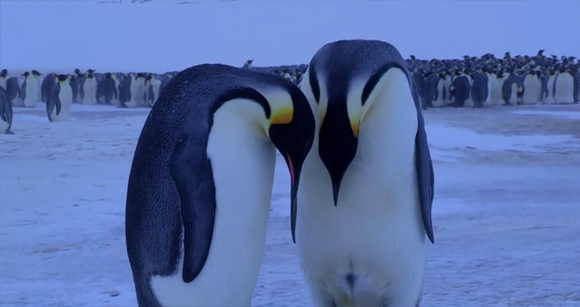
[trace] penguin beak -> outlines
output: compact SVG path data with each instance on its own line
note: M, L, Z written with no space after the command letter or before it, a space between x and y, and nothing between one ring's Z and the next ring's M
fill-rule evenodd
M291 208L291 214L292 220L296 220L297 210L297 195L299 184L300 177L300 173L302 168L302 162L298 161L294 161L287 152L284 157L289 169L290 174L291 186L290 192ZM296 225L292 222L291 227L292 238L294 243L296 242L294 237Z

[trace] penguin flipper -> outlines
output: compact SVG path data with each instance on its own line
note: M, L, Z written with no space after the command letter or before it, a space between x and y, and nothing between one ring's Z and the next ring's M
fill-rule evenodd
M421 211L422 219L426 234L431 242L434 243L434 236L432 222L432 206L434 195L434 173L432 161L428 145L427 137L424 125L424 118L418 109L418 128L415 143L415 162L416 168L418 189Z
M183 226L183 248L184 260L182 276L184 282L189 283L197 277L206 263L212 241L216 209L215 187L211 162L205 153L197 159L194 153L199 151L196 140L192 140L184 136L177 144L172 158L171 175L176 185L181 203L181 215Z
M54 102L53 97L54 96L50 95L49 96L46 103L46 110L49 121L50 122L54 121L53 120L52 117L52 113L54 109Z
M20 98L24 101L26 98L26 90L27 84L26 79L21 86L19 90L20 92L19 91Z

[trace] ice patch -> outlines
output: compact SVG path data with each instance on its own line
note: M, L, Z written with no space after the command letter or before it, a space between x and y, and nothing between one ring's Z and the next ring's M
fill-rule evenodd
M432 124L427 126L427 131L431 145L439 149L447 149L470 148L479 150L494 151L514 150L529 151L541 151L539 148L547 146L551 146L574 141L574 137L570 135L526 135L510 136L490 134L481 134L465 129L449 127L444 125L438 125Z
M511 113L521 115L540 115L557 116L562 118L571 119L575 119L580 120L580 112L576 111L558 111L538 110L518 110L514 111L511 111Z

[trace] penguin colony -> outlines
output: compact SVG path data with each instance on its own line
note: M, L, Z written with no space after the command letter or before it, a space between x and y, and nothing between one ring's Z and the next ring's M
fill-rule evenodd
M533 104L570 104L580 102L580 61L573 56L544 56L544 50L539 50L535 56L513 56L508 52L500 59L491 54L486 54L480 57L466 56L461 59L439 60L420 60L413 56L405 61L415 81L414 88L418 95L423 109L446 106L475 108L502 105ZM10 75L5 68L0 73L0 87L5 88L8 105L2 108L19 107L35 107L39 101L47 103L47 116L49 121L67 121L70 117L70 107L71 103L113 105L121 108L152 107L163 89L173 77L180 72L174 71L161 74L140 72L118 73L113 72L101 73L91 69L83 72L76 68L72 74L61 74L51 73L43 75L35 69L19 75ZM308 68L308 64L278 66L274 67L255 67L252 60L248 60L242 68L282 76L295 84L299 84ZM73 95L68 94L69 86ZM9 133L1 129L0 133ZM0 119L5 122L4 116Z

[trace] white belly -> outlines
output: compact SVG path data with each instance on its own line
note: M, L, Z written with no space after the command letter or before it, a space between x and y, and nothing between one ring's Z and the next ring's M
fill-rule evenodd
M311 151L303 167L298 198L296 241L301 267L312 294L315 306L325 306L333 299L338 306L379 306L386 297L393 306L415 306L421 292L426 262L426 236L421 220L414 167L414 144L417 122L415 107L410 101L410 93L385 95L382 102L375 102L361 124L357 154L343 178L337 206L333 204L331 182L327 171L319 158L317 149ZM356 276L355 286L351 291L344 277L350 272ZM409 88L402 82L391 87Z
M25 107L36 107L36 106L38 102L38 83L34 77L30 76L29 76L26 81L26 93L25 97L22 102Z
M144 106L146 105L144 100L145 96L145 84L144 79L140 78L135 81L135 91L131 94L135 96L135 101L138 107L139 106Z
M138 85L137 86L137 81L134 76L131 76L131 82L130 87L131 97L129 101L125 102L125 105L130 108L133 108L137 106L136 94Z
M564 103L569 104L574 102L573 92L574 84L574 80L572 74L565 72L567 73L560 73L556 81L556 89L554 99L556 103Z
M84 94L82 101L82 104L86 104L91 105L98 103L97 102L96 96L97 82L95 78L87 78L85 81L83 86Z
M438 95L437 99L433 102L433 106L436 107L441 107L446 105L447 104L445 99L443 97L444 90L445 84L445 80L443 79L439 79L437 86L438 91ZM445 94L448 95L447 91Z
M3 87L5 90L7 86L6 82L7 84L7 79L4 77L0 77L0 87Z
M174 277L151 277L151 288L162 306L250 306L253 293L263 256L274 172L275 152L271 143L257 135L255 126L226 109L226 104L215 113L214 123L208 144L208 155L211 159L216 191L217 210L213 237L207 261L201 272L195 280L188 284L184 283L181 277L183 259L180 260L180 268ZM241 104L251 108L261 108L257 103L234 101L227 104Z
M444 86L446 90L445 104L447 105L451 104L452 100L451 102L449 91L449 87L451 86L451 80L452 80L450 76L446 76L444 80Z
M119 102L120 104L118 97L119 99L119 94L118 90L119 86L119 82L117 78L113 76L114 84L116 90L117 88L117 93L116 97L115 94L111 100L111 104L114 105L119 105Z
M535 76L526 76L523 82L524 90L524 94L521 101L525 104L535 104L540 101L541 93L541 81Z
M35 76L34 79L36 80L37 90L37 96L36 100L38 101L42 101L41 90L41 86L42 78L39 76Z
M159 97L161 81L159 80L154 80L151 84L153 92L153 96L151 102L151 106L153 106Z
M52 112L51 117L54 122L70 121L70 117L72 101L72 89L69 84L61 84L59 95L59 99L61 104L60 114L56 114L56 105Z

